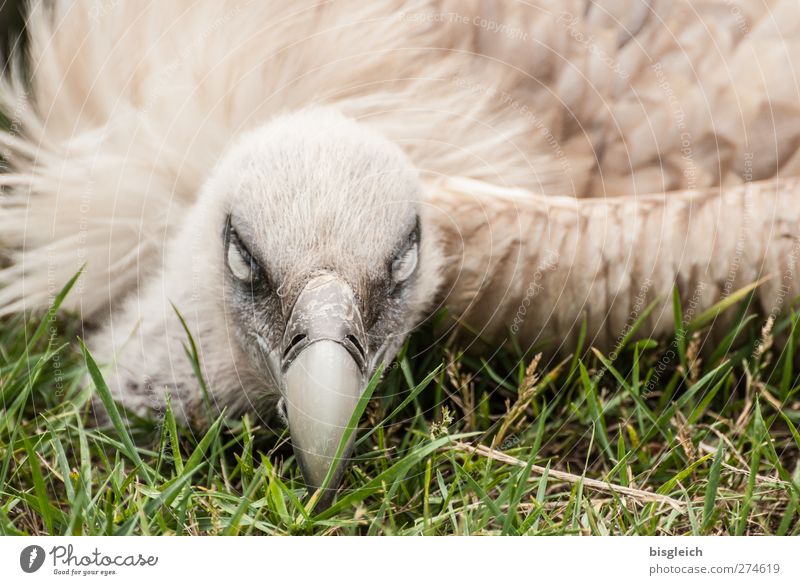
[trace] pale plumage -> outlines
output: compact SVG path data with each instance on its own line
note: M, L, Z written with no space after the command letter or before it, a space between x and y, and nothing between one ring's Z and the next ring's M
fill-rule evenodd
M539 2L441 1L363 3L338 0L328 3L269 2L147 3L88 2L35 4L29 19L29 82L20 63L2 80L0 102L12 125L0 138L11 171L1 176L0 235L11 264L0 272L0 313L45 308L56 290L85 264L85 271L65 305L88 320L110 320L90 344L104 362L117 364L110 374L114 396L137 412L157 412L170 392L186 421L199 418L201 398L182 350L185 335L170 305L174 302L197 337L214 400L236 411L265 408L279 397L280 381L267 382L258 360L292 344L280 337L301 287L321 270L346 275L355 296L344 304L374 302L355 332L354 359L390 359L409 330L441 305L485 341L501 344L510 328L525 345L550 339L552 348L571 347L584 314L591 343L609 348L653 299L663 299L639 332L663 333L670 327L669 296L676 281L691 310L699 312L724 295L767 275L773 278L760 288L761 309L773 313L797 293L798 183L792 178L800 172L800 93L792 65L800 62L800 14L793 0L766 2L640 0ZM247 280L249 252L221 248L225 210L242 221L256 252L283 266L278 306L264 314L278 319L271 342L239 313L222 310L228 273L220 271L223 258L237 281ZM402 292L378 292L373 283L382 278ZM341 187L350 179L370 187L356 194ZM272 236L291 251L257 235L281 229ZM393 178L375 183L375 167ZM263 152L261 163L240 153Z

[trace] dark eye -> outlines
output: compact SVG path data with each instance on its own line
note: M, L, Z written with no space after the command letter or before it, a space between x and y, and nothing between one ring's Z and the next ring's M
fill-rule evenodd
M226 232L226 258L227 264L232 274L239 280L245 282L251 282L258 271L258 265L252 256L243 244L236 231L230 224L229 219Z

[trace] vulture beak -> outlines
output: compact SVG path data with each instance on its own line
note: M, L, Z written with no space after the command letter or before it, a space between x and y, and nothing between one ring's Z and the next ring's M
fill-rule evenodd
M360 312L352 288L334 275L327 273L311 279L298 296L289 319L283 341L282 369L284 382L284 400L293 449L307 485L312 491L320 488L332 467L332 476L321 499L330 502L346 467L345 463L352 450L354 433L338 461L335 455L367 382L366 336Z

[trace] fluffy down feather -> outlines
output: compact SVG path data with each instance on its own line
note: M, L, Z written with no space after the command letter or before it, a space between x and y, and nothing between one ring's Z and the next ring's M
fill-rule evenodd
M9 172L0 176L0 237L10 264L0 272L0 314L45 307L56 290L84 264L86 270L66 305L88 319L100 317L161 269L165 250L221 155L241 133L279 114L314 104L330 105L373 127L402 147L423 175L452 262L440 295L457 314L486 326L491 336L514 324L535 273L548 292L517 325L528 338L566 335L582 312L588 313L592 336L611 343L653 272L656 285L646 287L645 299L667 292L676 279L695 287L711 272L700 306L725 293L725 277L734 262L748 266L734 278L737 285L792 264L798 204L795 182L771 183L771 178L795 176L800 168L800 98L793 63L800 63L800 14L793 0L750 2L730 0L646 0L497 2L482 1L360 2L128 2L34 2L28 21L30 44L26 67L18 55L0 85L0 105L12 124L0 137ZM754 216L753 238L733 257L742 215ZM767 181L757 188L726 188L752 181ZM789 216L776 228L776 209ZM623 196L598 202L585 198Z

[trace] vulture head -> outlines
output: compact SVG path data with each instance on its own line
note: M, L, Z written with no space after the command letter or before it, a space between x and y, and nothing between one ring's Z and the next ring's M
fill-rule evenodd
M221 304L237 358L261 374L265 390L277 398L280 411L288 426L296 456L308 486L316 489L323 483L347 424L366 385L380 365L392 360L409 331L421 320L436 291L439 261L434 238L423 217L418 173L398 147L374 131L335 112L320 108L285 115L241 137L217 165L201 193L202 218L190 227L196 237L214 246L209 268L217 285L208 302ZM343 465L337 461L333 482L340 478Z

